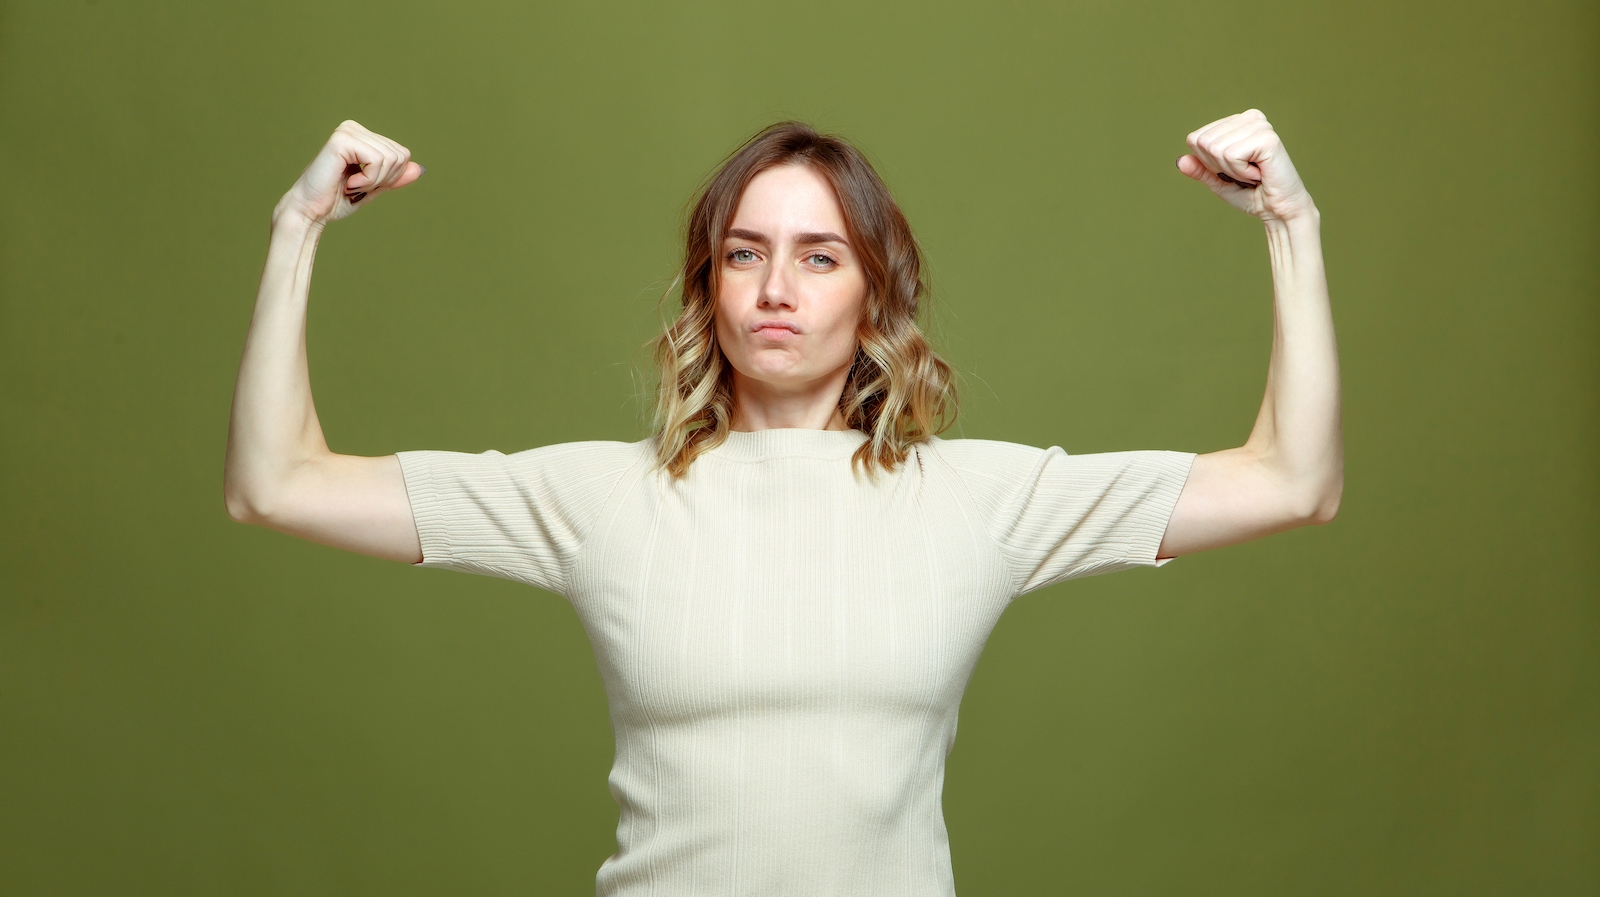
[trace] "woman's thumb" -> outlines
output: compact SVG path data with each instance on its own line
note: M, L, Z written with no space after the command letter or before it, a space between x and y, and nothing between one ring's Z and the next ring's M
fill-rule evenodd
M393 184L391 189L397 189L405 186L419 179L426 171L425 167L414 161L408 162L405 170L402 174Z
M1181 173L1194 180L1211 185L1216 180L1213 174L1192 154L1186 154L1176 159L1176 166Z

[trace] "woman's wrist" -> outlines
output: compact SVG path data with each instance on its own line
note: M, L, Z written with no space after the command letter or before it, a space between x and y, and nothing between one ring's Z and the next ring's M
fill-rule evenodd
M1322 277L1320 214L1309 202L1304 210L1293 215L1263 217L1262 221L1271 258L1276 295L1288 295L1314 285L1305 278L1318 279ZM1325 284L1316 291L1326 297Z
M1320 211L1308 199L1304 206L1286 214L1263 215L1260 220L1269 232L1280 232L1286 235L1299 232L1320 232Z
M325 224L297 209L284 207L280 205L273 213L269 235L267 268L263 275L263 289L270 281L277 282L274 278L274 271L281 273L298 269L309 264L317 250Z
M290 196L286 195L275 208L271 217L271 224L273 231L289 231L294 232L319 231L325 226L325 221L317 220L299 208L297 204L293 203Z
M1310 195L1302 192L1301 196L1291 201L1275 205L1271 210L1264 210L1258 214L1263 223L1269 227L1280 225L1290 227L1317 226L1320 222L1320 213Z

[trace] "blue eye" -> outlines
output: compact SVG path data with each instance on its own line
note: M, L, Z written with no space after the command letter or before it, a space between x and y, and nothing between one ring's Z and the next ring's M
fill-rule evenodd
M808 260L818 267L825 267L835 264L835 260L823 253L817 253L808 257Z
M756 255L752 250L742 248L732 251L728 256L730 260L740 263L746 263L756 261Z

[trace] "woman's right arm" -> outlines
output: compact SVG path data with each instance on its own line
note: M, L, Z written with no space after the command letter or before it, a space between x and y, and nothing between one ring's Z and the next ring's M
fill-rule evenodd
M224 497L230 517L317 542L378 557L416 563L423 558L398 459L393 455L375 458L335 454L328 449L314 406L308 374L305 331L309 286L316 249L324 226L370 204L374 196L412 183L423 172L404 147L347 120L333 135L273 212L269 249L234 392L225 467Z

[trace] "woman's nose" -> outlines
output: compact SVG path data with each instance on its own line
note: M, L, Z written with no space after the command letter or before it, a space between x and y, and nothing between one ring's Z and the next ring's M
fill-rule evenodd
M782 265L774 265L769 268L758 298L758 306L764 308L785 308L791 310L795 308L793 274Z

